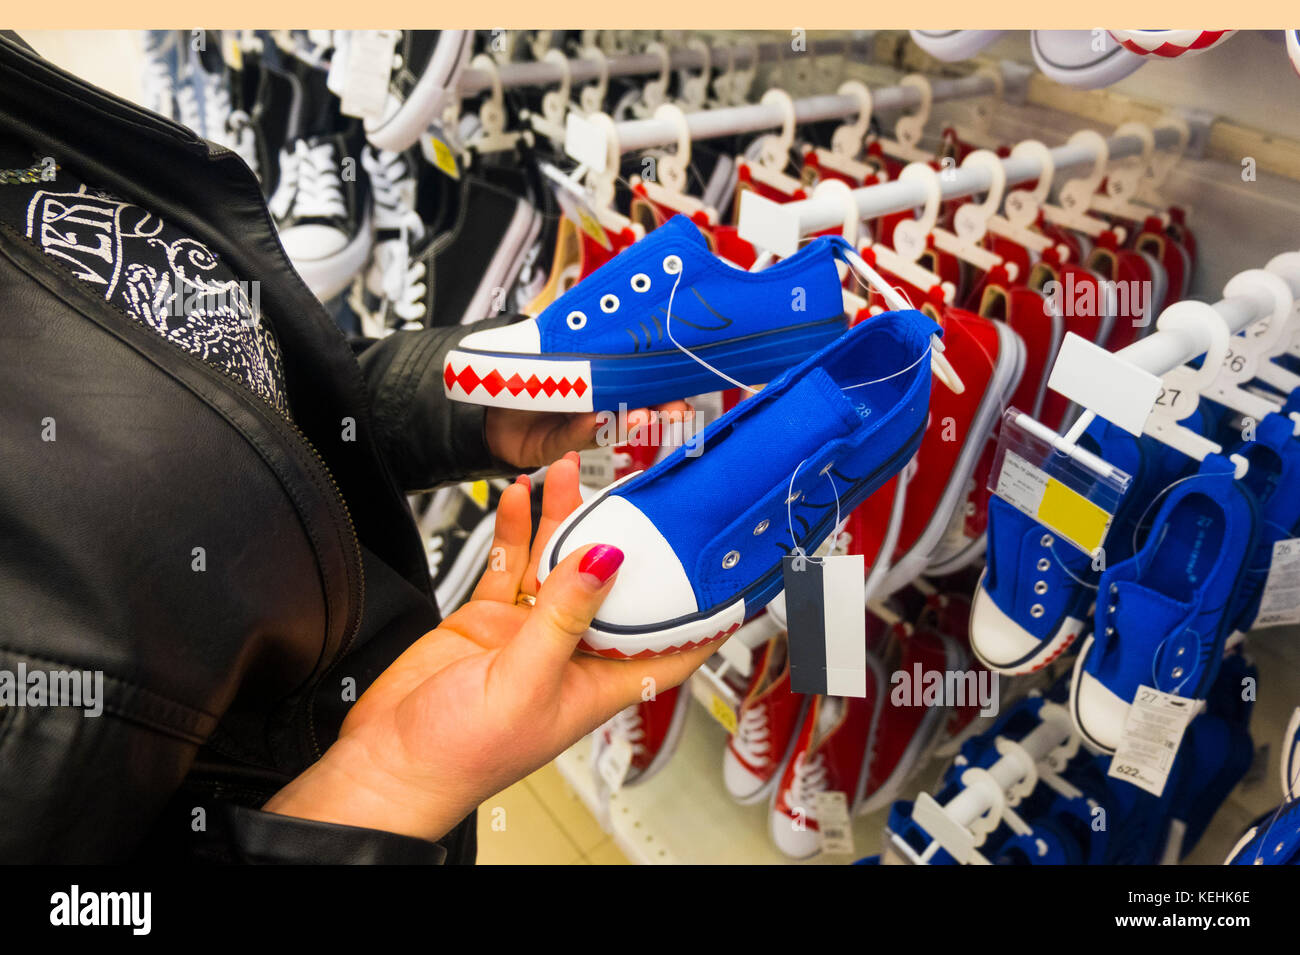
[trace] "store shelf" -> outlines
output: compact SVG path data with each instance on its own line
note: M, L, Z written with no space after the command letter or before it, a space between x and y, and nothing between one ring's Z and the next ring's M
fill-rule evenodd
M691 704L678 750L662 771L642 785L626 787L611 796L607 806L602 803L591 760L592 741L589 736L560 756L556 762L563 776L631 861L641 864L792 864L791 860L775 849L768 832L769 801L747 806L737 805L727 793L722 780L722 757L727 737L726 731L699 706ZM880 851L885 812L854 820L855 856L817 856L807 864L844 864Z

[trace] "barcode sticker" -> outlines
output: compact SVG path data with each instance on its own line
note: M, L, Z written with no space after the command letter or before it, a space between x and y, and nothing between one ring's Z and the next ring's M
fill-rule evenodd
M822 853L855 856L854 841L846 793L839 791L824 791L816 794L814 801L814 809L821 840Z
M1200 710L1202 702L1166 693L1147 686L1139 686L1129 710L1118 747L1112 760L1108 775L1126 781L1156 796L1162 795L1188 723Z
M1261 596L1259 612L1254 622L1255 628L1261 628L1300 623L1300 538L1276 541L1274 545L1269 571Z
M605 488L615 480L616 461L613 448L607 445L580 451L580 481L585 485L596 488Z

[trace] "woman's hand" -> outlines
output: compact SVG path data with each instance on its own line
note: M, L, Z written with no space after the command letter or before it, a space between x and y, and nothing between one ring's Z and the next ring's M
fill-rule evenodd
M531 513L527 477L508 488L500 500L489 566L469 602L410 647L374 683L349 712L338 739L322 758L266 804L265 810L340 824L381 829L435 841L482 801L546 763L623 708L642 699L645 687L662 690L678 685L713 652L713 645L648 661L613 661L574 652L610 587L623 555L615 548L597 544L567 557L538 589L535 581L542 549L555 528L579 503L577 454L570 455L548 469L539 531L530 547ZM536 606L520 605L519 594L536 595Z
M616 423L609 412L576 413L536 412L491 407L487 409L485 429L489 449L495 457L521 469L534 469L567 453L596 446L598 436L603 428L612 429L615 423L620 425L617 435L626 435L629 442L636 440L637 432L653 425L664 426L671 423L690 420L695 412L686 401L674 401L651 408L642 408L627 412L623 421Z

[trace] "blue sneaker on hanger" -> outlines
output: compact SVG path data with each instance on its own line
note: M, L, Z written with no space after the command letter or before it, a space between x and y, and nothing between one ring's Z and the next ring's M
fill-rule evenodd
M592 543L613 544L626 554L619 574L581 646L587 651L619 658L642 658L688 649L730 634L782 590L782 559L796 547L811 556L840 520L901 469L916 451L929 411L932 337L941 333L938 325L919 311L882 312L860 324L738 405L690 442L648 470L625 477L575 511L550 537L538 573L543 580L565 556Z
M1094 570L1092 558L1001 498L993 497L989 504L987 564L973 598L970 631L972 651L986 668L1008 675L1026 674L1043 668L1067 650L1083 630L1096 593L1099 570ZM1131 475L1133 479L1105 541L1107 561L1116 562L1131 554L1131 536L1152 470L1151 444L1098 417L1079 440L1079 445Z
M536 316L510 325L468 334L448 356L443 370L446 395L467 403L537 411L585 412L647 406L727 387L727 380L751 385L767 382L837 339L846 328L841 280L835 261L844 254L844 239L818 238L794 255L758 272L746 272L713 255L696 225L679 214L588 276Z
M1140 684L1192 699L1204 698L1218 671L1229 624L1228 613L1254 547L1257 523L1256 506L1251 496L1234 477L1234 464L1222 455L1208 455L1195 475L1171 486L1142 546L1132 558L1111 565L1101 576L1093 632L1085 642L1074 668L1070 707L1076 726L1087 741L1103 751L1113 752L1120 740L1130 704Z
M1294 421L1280 414L1272 413L1265 416L1256 427L1254 441L1242 441L1233 450L1247 459L1249 467L1241 482L1254 496L1260 510L1260 525L1257 543L1241 586L1235 595L1229 617L1232 628L1228 641L1229 647L1240 642L1254 625L1259 612L1263 588L1268 576L1275 542L1294 536L1300 517L1300 441L1294 434Z

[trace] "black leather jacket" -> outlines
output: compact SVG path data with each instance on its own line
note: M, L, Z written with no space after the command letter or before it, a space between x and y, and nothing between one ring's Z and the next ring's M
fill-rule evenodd
M292 422L237 382L127 318L12 230L0 226L0 671L71 669L104 672L104 714L95 719L68 707L0 707L0 862L138 860L471 862L475 846L472 815L438 845L382 832L306 822L259 811L266 799L320 756L336 737L355 683L357 696L408 645L439 622L423 552L403 492L507 469L485 446L482 409L446 402L439 374L456 329L399 333L355 353L286 260L254 177L240 159L180 126L84 83L40 58L10 34L0 34L0 134L15 136L94 184L160 215L214 249L240 278L261 281L261 304L282 349Z

